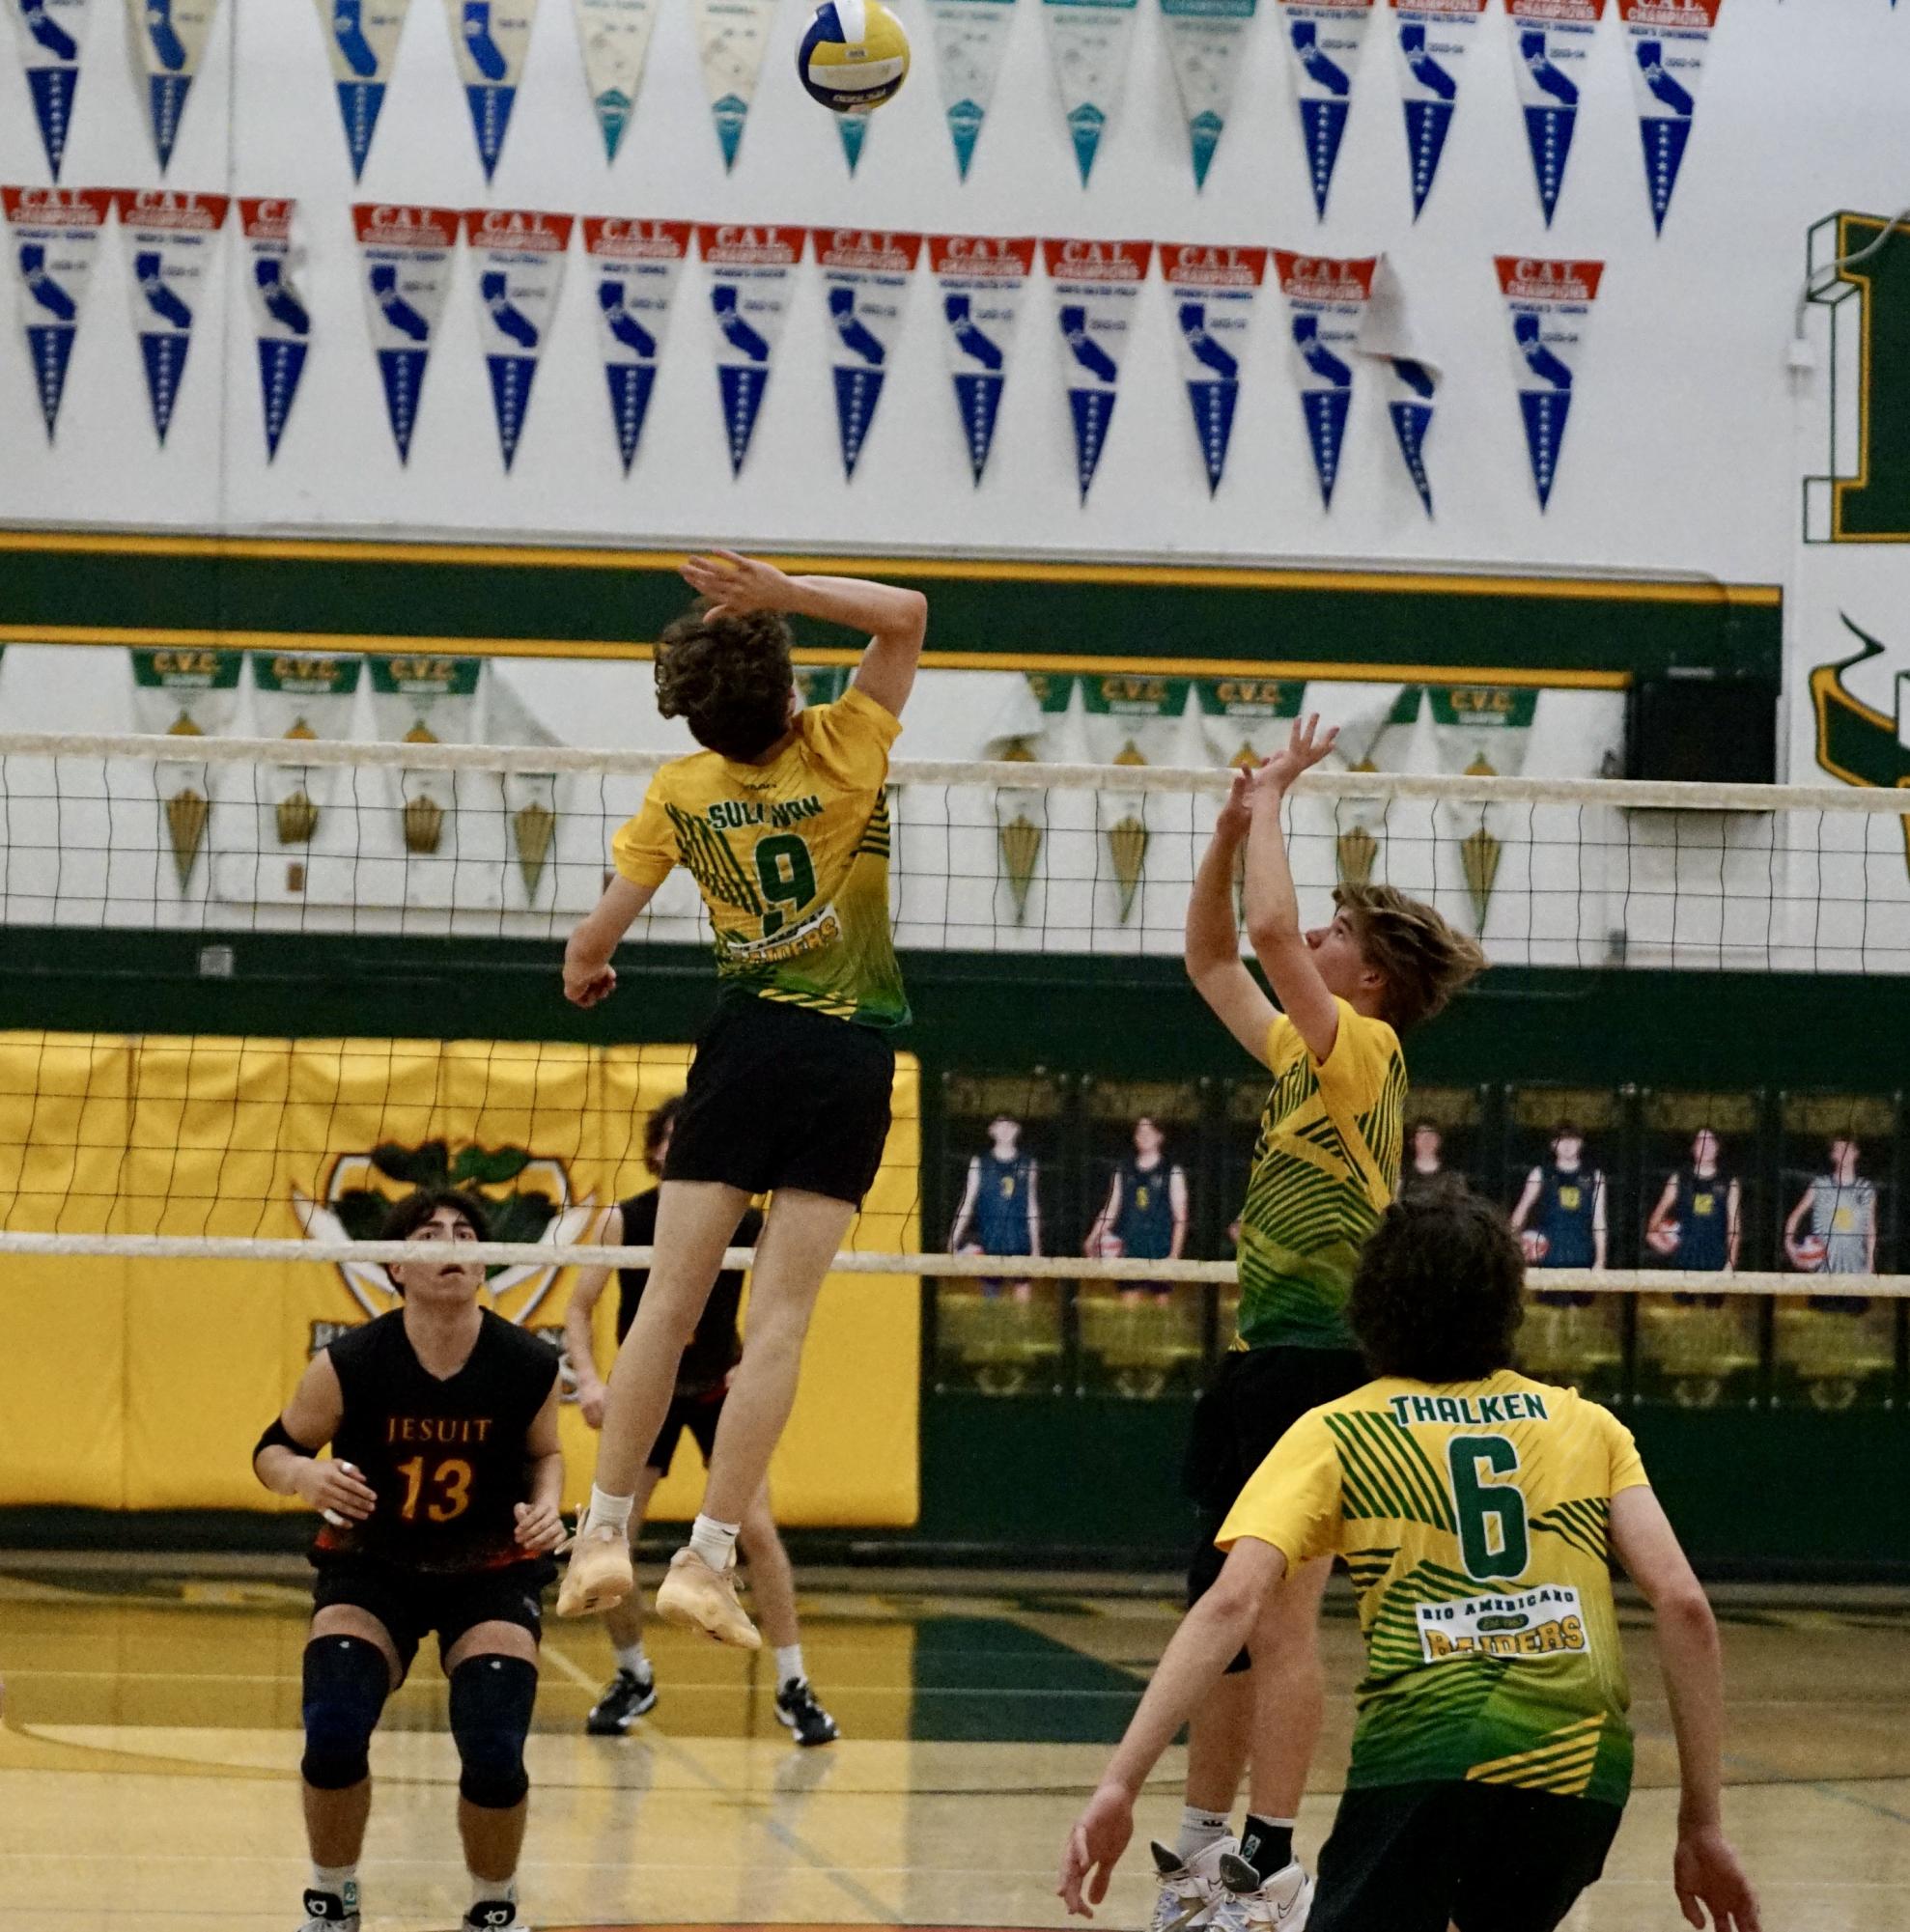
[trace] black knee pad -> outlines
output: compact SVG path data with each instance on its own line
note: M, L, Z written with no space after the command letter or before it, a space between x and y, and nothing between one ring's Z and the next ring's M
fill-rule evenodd
M485 1808L509 1809L520 1802L529 1790L523 1761L523 1749L530 1725L538 1679L537 1667L521 1658L482 1654L464 1660L451 1673L449 1681L449 1722L463 1769L459 1791L471 1804Z
M368 1745L390 1688L389 1665L379 1646L361 1637L334 1635L312 1638L303 1655L303 1721L307 1744L300 1770L307 1784L322 1790L345 1789L361 1781L369 1775Z

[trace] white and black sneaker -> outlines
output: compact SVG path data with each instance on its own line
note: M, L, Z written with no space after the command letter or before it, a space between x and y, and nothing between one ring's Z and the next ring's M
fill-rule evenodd
M1247 1932L1303 1932L1309 1917L1315 1890L1314 1881L1297 1859L1263 1880L1254 1866L1246 1860L1230 1852L1221 1859L1221 1879L1244 1914Z
M634 1721L654 1708L658 1700L654 1669L641 1676L620 1667L587 1716L586 1728L588 1735L613 1736L626 1734Z
M1237 1840L1226 1835L1185 1862L1175 1851L1156 1840L1149 1844L1160 1888L1150 1932L1241 1932L1243 1913L1221 1879L1221 1859L1237 1851Z
M303 1894L303 1908L307 1916L302 1932L359 1932L360 1918L355 1891L349 1901L336 1893L308 1890Z
M493 1899L473 1903L462 1922L463 1932L502 1932L502 1928L513 1928L513 1932L528 1932L517 1916L517 1907L513 1901Z
M822 1746L835 1741L839 1734L835 1721L820 1704L806 1679L793 1678L781 1687L775 1695L774 1708L777 1720L793 1732L796 1744L804 1747Z

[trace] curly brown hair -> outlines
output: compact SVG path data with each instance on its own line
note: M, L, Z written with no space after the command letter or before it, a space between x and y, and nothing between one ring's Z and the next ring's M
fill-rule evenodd
M1524 1255L1503 1211L1480 1196L1411 1195L1388 1209L1362 1250L1347 1306L1347 1320L1373 1374L1439 1384L1478 1380L1513 1363L1515 1338L1523 1317Z
M746 762L757 758L787 732L794 679L790 629L778 614L767 611L712 618L701 607L670 623L656 645L655 681L658 707L663 717L683 717L700 744L728 758Z
M1485 970L1488 962L1480 946L1450 926L1436 910L1390 885L1343 883L1334 889L1334 903L1348 915L1362 958L1386 980L1385 1018L1400 1034L1442 1011L1455 993Z

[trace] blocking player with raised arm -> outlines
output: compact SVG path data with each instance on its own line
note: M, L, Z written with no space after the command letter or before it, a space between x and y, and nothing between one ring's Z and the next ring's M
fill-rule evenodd
M254 1472L269 1491L301 1498L324 1517L312 1551L315 1611L303 1661L303 1804L314 1874L304 1899L306 1932L359 1927L357 1870L372 1798L367 1748L389 1693L404 1681L424 1635L435 1632L449 1689L449 1721L462 1764L458 1822L474 1892L465 1927L508 1927L516 1921L516 1874L527 1818L528 1780L522 1760L537 1687L542 1591L556 1574L548 1554L561 1542L562 1460L558 1442L559 1358L548 1344L480 1305L485 1269L460 1252L488 1232L481 1205L456 1190L424 1190L396 1204L381 1236L441 1244L442 1258L390 1268L405 1305L343 1335L317 1356L254 1452Z
M698 1042L660 1189L651 1279L609 1378L595 1483L559 1597L559 1614L583 1615L621 1603L634 1583L626 1532L643 1461L668 1414L677 1369L751 1195L774 1193L754 1261L747 1336L716 1433L701 1513L654 1597L659 1615L752 1650L761 1638L735 1597L735 1540L793 1407L804 1339L823 1280L878 1169L887 1134L894 1057L887 1033L910 1018L891 936L888 903L887 758L918 668L928 607L918 592L857 579L797 576L727 551L688 560L682 574L706 603L666 629L656 649L659 710L685 718L703 749L660 770L639 814L613 838L616 877L570 940L563 968L566 996L587 1008L615 991L614 949L676 864L691 871L714 924L720 1000ZM837 703L801 709L791 664L790 612L844 626L872 635L851 686Z
M1686 1920L1725 1932L1759 1932L1756 1897L1722 1830L1721 1771L1724 1697L1717 1625L1623 1425L1574 1391L1531 1381L1511 1369L1525 1271L1518 1242L1496 1207L1475 1198L1409 1200L1390 1209L1362 1252L1348 1314L1376 1379L1302 1417L1256 1470L1218 1534L1226 1558L1216 1583L1175 1633L1121 1745L1065 1846L1059 1890L1072 1912L1090 1917L1132 1833L1132 1807L1142 1781L1293 1569L1339 1554L1351 1570L1367 1649L1346 1786L1321 1863L1309 1932L1553 1932L1601 1872L1630 1788L1633 1753L1626 1676L1608 1560L1614 1553L1652 1607L1681 1775L1672 1885ZM1230 1883L1255 1876L1230 1859Z
M1197 1603L1221 1570L1211 1538L1253 1470L1293 1420L1366 1379L1344 1314L1357 1255L1398 1186L1407 1077L1398 1036L1435 1014L1485 966L1484 955L1431 909L1387 886L1340 886L1331 925L1303 930L1279 817L1287 788L1333 748L1316 716L1295 722L1287 748L1255 771L1237 774L1195 881L1188 913L1185 963L1195 989L1247 1052L1273 1074L1239 1226L1239 1337L1196 1410L1186 1463L1186 1483L1203 1521L1189 1575L1188 1603ZM1331 1564L1314 1561L1271 1596L1250 1642L1194 1715L1182 1827L1175 1847L1154 1847L1162 1887L1156 1928L1200 1924L1224 1904L1218 1862L1234 1847L1227 1823L1245 1766L1251 1760L1250 1812L1239 1847L1265 1882L1245 1901L1248 1917L1300 1932L1311 1881L1292 1853L1292 1828L1324 1713L1316 1624ZM1242 959L1232 880L1245 843L1248 939L1280 1004L1278 1011Z

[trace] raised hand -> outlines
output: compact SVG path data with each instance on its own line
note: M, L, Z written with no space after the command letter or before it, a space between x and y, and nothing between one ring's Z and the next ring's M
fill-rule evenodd
M1265 762L1257 775L1257 786L1278 795L1285 792L1296 779L1327 757L1335 743L1339 727L1329 727L1322 734L1318 714L1295 720L1286 748Z
M789 576L772 566L723 548L709 555L688 556L679 573L688 583L710 602L709 617L739 616L760 611L784 611L794 607L797 591Z
M1252 789L1258 768L1244 768L1235 770L1226 801L1222 806L1216 823L1216 835L1237 841L1245 839L1250 827Z

